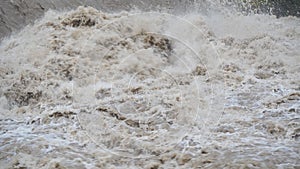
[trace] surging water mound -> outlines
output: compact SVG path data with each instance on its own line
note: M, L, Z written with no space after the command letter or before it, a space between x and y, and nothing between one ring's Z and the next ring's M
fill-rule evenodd
M42 168L122 168L127 167L160 168L193 168L200 167L217 168L264 167L269 168L298 166L299 127L299 64L299 51L296 44L299 40L299 19L289 18L280 20L267 16L230 16L222 18L214 15L209 18L196 13L185 16L176 16L165 13L149 12L137 12L114 14L106 14L92 8L79 7L77 10L64 13L49 11L44 18L1 44L1 126L4 131L0 138L1 144L1 165L7 168L15 167ZM235 34L230 36L231 27L229 21L239 23L246 27L254 23L269 29L258 30L250 28L251 32L236 28ZM280 30L274 32L274 26ZM246 18L250 23L243 22Z

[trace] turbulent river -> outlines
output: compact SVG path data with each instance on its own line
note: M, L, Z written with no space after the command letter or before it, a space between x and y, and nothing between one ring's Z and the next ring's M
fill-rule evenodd
M138 10L116 13L104 13L91 7L79 7L75 10L60 12L51 10L33 24L3 40L0 47L0 129L0 168L86 168L90 169L101 168L246 168L300 168L300 19L295 17L285 17L279 18L269 15L243 15L220 11L203 14L196 12L175 15L165 12L143 12Z

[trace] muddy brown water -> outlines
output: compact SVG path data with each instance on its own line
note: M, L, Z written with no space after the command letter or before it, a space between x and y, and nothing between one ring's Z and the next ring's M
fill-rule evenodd
M80 7L74 10L62 12L48 11L44 17L2 41L0 48L1 103L0 124L1 129L0 140L0 165L4 168L198 168L299 168L300 126L300 23L298 18L292 17L277 18L269 15L254 15L246 16L217 11L205 15L197 12L176 15L165 12L142 12L138 10L116 13L103 12L91 7Z

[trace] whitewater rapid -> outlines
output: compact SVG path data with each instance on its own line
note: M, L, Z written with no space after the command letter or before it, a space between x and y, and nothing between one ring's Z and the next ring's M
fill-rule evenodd
M1 129L0 142L0 166L6 168L170 168L299 168L300 125L300 19L295 17L283 17L278 19L274 16L266 15L243 15L214 12L208 15L195 12L177 15L161 12L144 12L136 10L118 13L105 13L90 7L80 7L75 10L63 12L49 10L44 17L2 41L0 48L1 103L0 124Z

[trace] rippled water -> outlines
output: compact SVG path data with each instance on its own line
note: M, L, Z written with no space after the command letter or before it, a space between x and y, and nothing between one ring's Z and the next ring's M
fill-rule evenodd
M80 7L76 10L66 12L48 11L43 18L2 42L0 47L1 105L0 165L4 168L188 168L299 168L300 134L300 42L300 19L293 17L276 18L268 15L254 15L246 16L224 12L212 12L208 14L193 12L177 15L160 12L146 12L136 11L117 13L104 13L90 7Z

